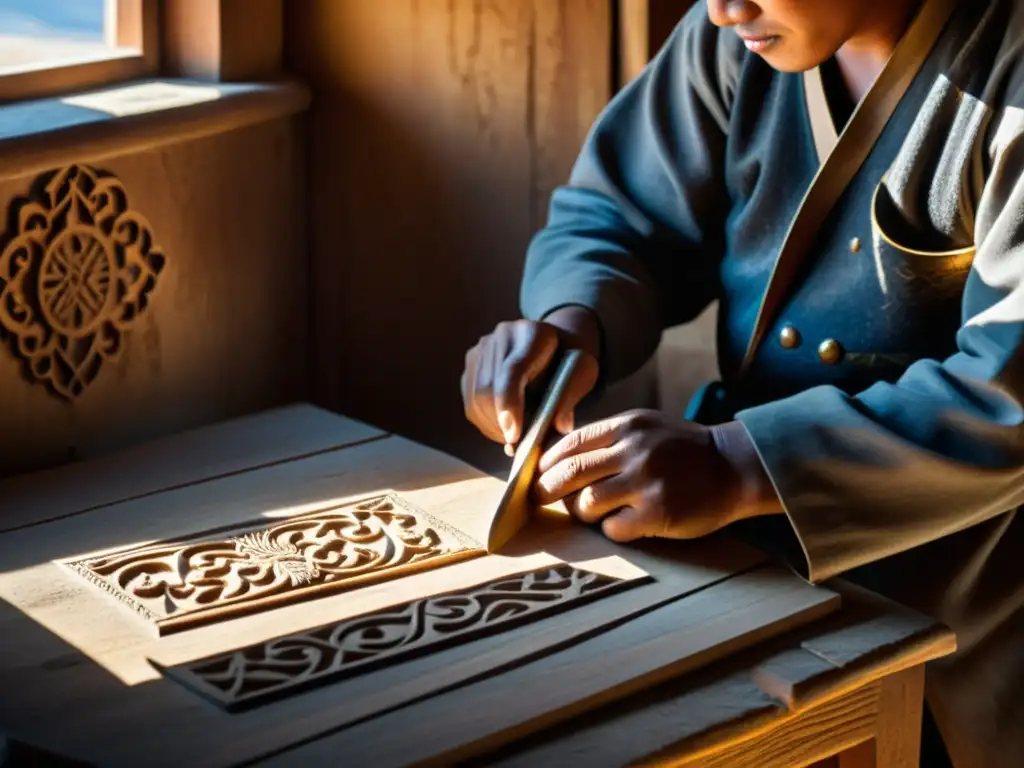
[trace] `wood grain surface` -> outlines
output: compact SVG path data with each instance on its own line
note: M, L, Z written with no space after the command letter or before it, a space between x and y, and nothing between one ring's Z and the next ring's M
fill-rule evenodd
M261 765L316 764L334 754L347 754L355 764L393 765L448 764L498 749L516 739L698 668L836 610L841 599L835 592L806 585L787 571L767 566L734 577L656 609L565 650L463 689L445 693L285 752Z
M397 579L486 554L483 546L453 527L391 494L272 521L258 520L129 549L80 556L61 564L124 605L163 635L258 612Z
M955 650L954 634L930 618L837 579L828 585L843 597L843 608L820 620L624 700L526 738L469 765L516 766L585 764L594 767L632 765L810 765L846 749L837 765L912 767L919 741L924 663ZM810 648L832 649L835 660L825 659ZM764 744L771 748L761 764Z
M331 450L354 443L385 436L381 430L306 404L299 403L171 435L110 455L0 481L0 532L50 521L164 491Z
M200 531L263 519L274 525L316 510L386 494L397 494L418 508L471 536L487 528L504 484L440 452L398 437L386 436L156 492L0 534L0 660L0 687L13 694L0 700L0 720L29 742L105 765L166 765L221 766L268 756L355 724L402 711L402 705L485 685L499 672L510 673L593 640L675 602L686 602L764 562L760 554L733 543L622 547L552 509L536 516L500 555L482 557L349 592L227 620L158 638L115 602L57 562L179 538ZM245 712L229 714L160 673L160 668L170 668L276 637L535 569L565 565L616 579L648 579L645 583L557 615L297 695ZM131 738L110 738L111 724ZM780 600L790 599L788 585L781 585ZM53 473L52 483L61 484L60 472Z
M113 452L167 435L293 402L306 396L308 335L306 254L305 153L295 121L266 115L266 94L257 89L234 100L227 97L180 110L182 133L175 133L165 116L153 112L124 119L124 130L112 127L113 119L94 110L58 102L27 109L22 119L30 126L46 118L48 111L71 112L85 125L75 125L75 136L83 135L83 145L65 145L46 134L0 140L0 208L27 191L41 162L45 171L71 161L90 162L121 180L135 209L147 218L169 260L160 278L160 294L134 328L122 355L71 405L23 378L22 363L6 348L0 349L0 475L10 476ZM258 124L240 124L231 119L250 108L262 109ZM7 178L8 161L32 167L26 174ZM137 130L146 136L145 150L131 153Z
M458 387L465 351L500 321L518 317L517 292L526 246L545 219L552 189L565 182L591 124L611 96L612 2L597 0L387 0L387 13L365 0L306 0L286 5L285 65L309 84L314 96L309 122L312 257L314 393L315 401L483 465L506 466L500 445L488 446L465 420ZM424 324L429 324L431 342L424 345Z
M536 569L412 601L202 659L163 670L165 675L209 698L228 711L241 711L386 666L391 666L578 608L586 603L652 580L646 573L627 580L593 573L566 564ZM576 624L574 614L566 621Z

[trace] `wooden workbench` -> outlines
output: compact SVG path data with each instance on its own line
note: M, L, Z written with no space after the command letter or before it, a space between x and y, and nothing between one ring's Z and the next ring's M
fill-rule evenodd
M4 482L0 488L0 722L15 758L39 748L98 765L398 765L468 761L521 765L663 763L727 765L803 765L846 751L843 764L913 765L920 718L923 662L953 650L952 634L926 618L843 584L814 588L757 552L721 536L691 543L654 541L619 547L555 510L544 511L498 555L475 549L504 484L446 455L355 421L300 405L180 435L118 455ZM454 605L473 621L447 616Z
M723 768L764 768L815 765L848 768L909 768L918 764L926 662L956 650L952 632L930 619L849 584L835 582L829 585L843 593L843 606L836 614L688 675L681 676L615 704L524 739L479 763L502 766L579 765L597 766L652 765L717 766Z

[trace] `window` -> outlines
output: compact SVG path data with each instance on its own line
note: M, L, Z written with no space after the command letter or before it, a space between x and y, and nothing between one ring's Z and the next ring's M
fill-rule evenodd
M155 0L0 0L0 102L45 96L93 87L156 73L158 58Z

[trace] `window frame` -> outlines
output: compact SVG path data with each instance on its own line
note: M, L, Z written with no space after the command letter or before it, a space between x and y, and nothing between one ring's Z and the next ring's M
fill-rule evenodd
M124 81L159 75L160 64L159 0L105 0L105 30L110 51L102 57L88 57L51 66L41 62L38 66L11 73L0 73L0 104L47 97L104 86Z

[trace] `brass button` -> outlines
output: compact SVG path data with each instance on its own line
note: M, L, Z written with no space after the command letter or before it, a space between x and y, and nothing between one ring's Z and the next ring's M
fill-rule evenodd
M843 355L843 349L839 342L833 339L826 339L818 346L818 355L822 362L829 365L837 364L841 359Z
M780 345L785 349L794 349L800 346L802 340L799 332L795 327L787 325L781 331L779 337Z
M856 253L860 251L862 246L861 240L855 236L850 242L850 245L849 245L851 252Z

